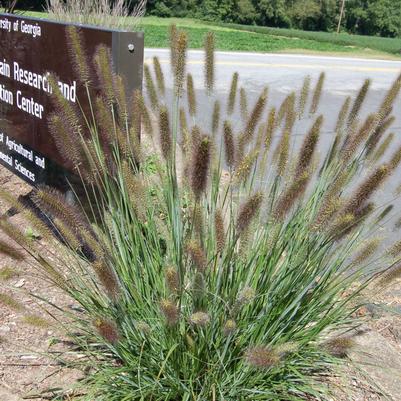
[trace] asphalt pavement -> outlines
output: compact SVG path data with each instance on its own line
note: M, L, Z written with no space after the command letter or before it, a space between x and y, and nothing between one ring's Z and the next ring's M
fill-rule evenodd
M238 71L240 78L240 85L247 90L250 109L265 86L269 86L269 107L273 105L278 106L288 94L301 89L305 76L310 75L312 79L312 86L316 84L319 74L323 71L327 74L318 113L324 114L324 121L320 143L320 150L323 154L333 139L335 123L342 104L347 96L355 97L365 79L370 78L372 82L367 97L360 114L361 119L368 114L377 110L390 86L401 72L401 61L366 59L309 55L232 52L216 52L216 74L215 93L211 100L206 94L204 87L204 52L192 49L188 54L187 70L193 74L198 98L198 114L195 122L204 127L210 126L210 119L214 99L219 98L224 112L233 73ZM394 190L401 182L401 167L398 172L377 196L382 204L394 200L400 216L401 201L394 196ZM170 76L170 54L168 49L145 49L145 60L150 63L153 56L158 56L166 76ZM395 103L394 114L396 119L389 131L395 133L395 139L389 153L401 145L401 101L399 97ZM301 121L297 122L294 133L294 144L299 143L313 121L307 116ZM170 78L166 80L168 93L166 103L170 102L173 84ZM234 126L240 131L242 123L239 118L234 118Z

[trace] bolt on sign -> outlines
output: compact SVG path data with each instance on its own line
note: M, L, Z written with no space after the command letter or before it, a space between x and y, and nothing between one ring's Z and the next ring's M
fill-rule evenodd
M48 117L53 111L50 96L52 89L49 83L49 73L54 73L58 80L58 85L64 97L70 102L75 103L85 110L89 110L85 87L77 82L72 61L69 56L66 28L70 25L39 19L0 13L0 163L33 186L44 184L63 188L72 168L60 156L48 128ZM115 72L123 77L129 93L142 86L142 78L144 41L142 32L129 32L104 29L88 26L76 25L82 36L88 59L92 58L99 45L106 45L111 51Z

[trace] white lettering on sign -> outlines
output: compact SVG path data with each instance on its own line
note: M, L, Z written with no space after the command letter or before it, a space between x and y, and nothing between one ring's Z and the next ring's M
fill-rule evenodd
M27 23L23 20L21 22L21 32L31 35L35 38L38 36L40 37L41 35L41 27L40 27L37 22L35 25Z
M2 62L0 59L0 75L10 78L11 76L11 70L10 66L4 58Z
M33 98L26 98L22 96L22 92L21 91L17 91L17 106L19 109L40 119L44 118L43 117L44 106L36 102L35 102Z
M9 18L3 18L5 19L0 19L0 29L5 30L9 32L11 32L11 28L12 24L10 20L7 19Z
M1 101L10 105L13 105L14 103L14 97L12 92L6 89L7 88L3 85L0 85L0 101Z

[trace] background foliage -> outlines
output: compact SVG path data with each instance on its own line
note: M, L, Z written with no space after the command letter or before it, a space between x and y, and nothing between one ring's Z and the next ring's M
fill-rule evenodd
M163 17L194 17L212 21L231 22L276 27L294 28L306 30L329 31L336 31L340 12L341 0L148 0L147 14ZM346 0L345 13L342 24L343 29L350 33L366 35L374 35L388 37L401 37L401 0ZM43 10L45 4L44 0L31 1L19 0L19 7L34 10ZM139 0L132 0L132 8ZM8 1L0 1L1 6Z

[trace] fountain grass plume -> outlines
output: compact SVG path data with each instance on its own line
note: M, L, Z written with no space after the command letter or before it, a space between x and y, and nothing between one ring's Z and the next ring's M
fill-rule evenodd
M248 118L248 101L246 91L242 86L240 89L240 105L241 117L243 121L246 121Z
M371 80L370 79L366 79L363 84L356 97L351 110L348 116L347 122L347 126L350 126L355 118L359 113L359 112L368 93L371 84Z
M239 76L238 72L235 72L232 77L232 81L231 82L229 95L227 103L227 113L228 115L232 115L234 111L235 107L236 98L238 89L238 84Z
M197 106L196 101L196 97L194 88L194 84L192 75L188 72L186 81L187 83L187 91L188 105L188 109L190 116L194 117L196 114Z
M373 195L397 171L401 158L401 149L388 150L388 143L395 135L386 136L401 83L396 81L377 111L364 120L358 105L352 124L346 128L351 102L346 99L338 118L329 151L318 147L324 118L327 126L331 120L316 114L325 75L321 75L311 95L310 79L306 78L300 93L290 92L280 106L267 108L267 92L262 92L250 110L238 74L220 78L230 91L226 105L216 104L217 96L205 96L195 109L188 101L200 86L186 71L187 34L171 28L172 71L164 70L157 59L144 73L152 79L154 91L126 93L122 79L115 74L107 49L98 48L95 57L87 60L97 72L100 88L85 82L90 115L83 115L86 100L81 98L82 111L66 101L59 92L54 94L55 113L49 121L60 152L83 182L77 187L78 176L70 184L78 199L75 205L63 194L40 187L34 197L35 209L30 211L12 195L0 190L1 201L21 212L23 220L44 238L39 241L26 236L21 225L4 215L0 219L0 251L10 260L29 262L46 282L58 287L80 307L80 312L67 313L66 335L85 357L80 360L85 379L77 385L84 395L76 401L101 400L113 401L134 400L172 401L193 399L206 400L308 400L315 397L324 401L333 398L318 383L348 352L349 342L344 333L359 324L355 302L369 285L384 284L400 276L398 239L391 240L384 252L379 242L387 243L385 230L378 239L377 228L398 211L387 208ZM57 318L64 310L44 297L41 307ZM163 93L163 85L173 82L175 90ZM312 114L303 115L310 102Z
M225 121L223 131L224 139L225 159L226 163L229 168L233 168L236 162L235 153L235 142L234 135L231 123L229 121Z
M166 91L165 86L165 81L164 74L162 68L160 64L159 58L155 56L154 58L153 56L153 65L156 78L156 80L157 86L161 95L164 96Z
M187 34L182 31L177 32L176 45L176 56L174 76L175 80L174 81L174 87L176 96L179 97L182 95L183 88L185 75L186 65L187 49L188 41Z
M301 89L299 100L298 109L298 118L301 119L304 115L307 103L310 90L311 81L311 77L309 75L305 77L302 88Z
M205 36L204 40L205 62L204 64L205 68L205 87L209 96L213 92L215 80L215 37L213 32L208 32Z
M144 72L145 82L147 93L151 101L151 106L154 111L158 109L159 103L159 99L154 81L149 66L145 64L144 67Z
M159 111L159 123L160 145L162 153L165 160L170 160L172 156L172 136L170 126L170 121L168 109L164 106L162 106Z
M324 72L322 72L319 77L316 85L314 90L311 104L310 111L311 114L315 114L317 112L319 105L323 89L324 82L326 76Z
M219 128L220 123L221 107L219 100L216 100L214 104L212 118L211 131L213 136L215 136L216 135Z

